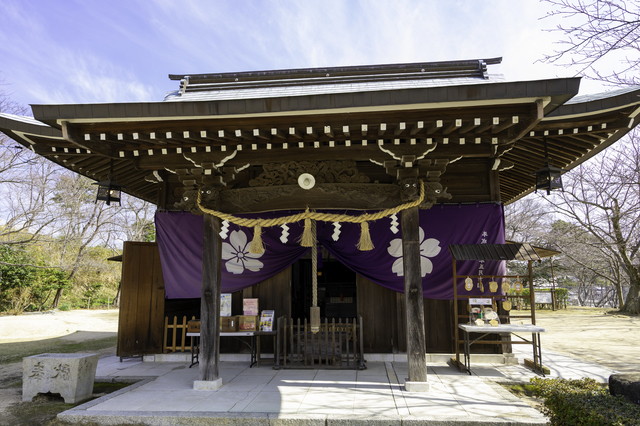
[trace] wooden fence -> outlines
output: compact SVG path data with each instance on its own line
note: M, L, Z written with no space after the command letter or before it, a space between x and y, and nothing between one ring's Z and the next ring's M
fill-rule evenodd
M366 369L365 362L363 355L363 345L362 316L357 319L333 319L329 322L326 318L321 323L319 332L312 333L307 319L295 321L291 318L281 317L277 319L276 352L276 369L312 369L316 368L337 369Z
M169 324L169 318L165 317L163 345L163 353L176 352L178 351L183 352L191 350L191 345L186 345L187 338L186 334L187 330L187 317L183 315L182 323L178 323L177 317L175 315L173 319L173 324ZM172 333L169 335L169 330ZM191 318L195 320L195 317Z

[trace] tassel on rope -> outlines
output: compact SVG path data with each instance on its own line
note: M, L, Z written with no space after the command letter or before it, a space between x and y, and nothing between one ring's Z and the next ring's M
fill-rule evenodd
M361 251L368 251L373 250L374 246L371 239L368 222L361 222L361 233L360 240L357 245L357 248Z
M312 226L311 219L307 218L305 221L303 233L301 238L300 245L304 247L312 247L313 245L314 239L312 230Z
M261 225L255 225L254 230L254 234L252 242L250 248L250 253L255 254L260 254L264 253L265 249L263 243L261 235L262 232Z

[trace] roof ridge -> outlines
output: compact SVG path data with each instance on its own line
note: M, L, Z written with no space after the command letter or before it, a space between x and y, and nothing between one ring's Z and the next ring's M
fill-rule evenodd
M174 80L188 81L188 84L196 84L251 81L300 79L332 77L364 76L415 73L454 71L458 72L462 70L486 73L487 65L501 64L502 58L497 58L451 61L409 63L360 66L328 67L273 70L265 71L254 71L219 73L193 74L170 74L169 79Z

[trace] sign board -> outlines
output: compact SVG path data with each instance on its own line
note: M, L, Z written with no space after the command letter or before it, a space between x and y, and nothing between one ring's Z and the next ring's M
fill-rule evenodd
M535 303L542 304L552 304L552 293L550 292L538 292L536 293L535 294Z
M226 317L227 317L231 316L232 310L232 294L230 293L223 293L221 294L220 305L220 315Z
M258 299L256 298L247 298L243 300L243 314L246 316L255 316L259 315L258 304Z
M469 300L469 304L472 305L492 305L492 299L490 298L470 298Z

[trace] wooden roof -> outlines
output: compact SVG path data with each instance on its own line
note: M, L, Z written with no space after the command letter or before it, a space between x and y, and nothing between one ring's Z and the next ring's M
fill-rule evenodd
M338 162L349 183L390 184L403 177L418 176L429 181L453 182L449 177L480 165L496 172L500 178L499 195L503 203L510 203L532 191L534 184L533 172L543 166L543 137L547 138L552 165L570 169L614 142L639 123L640 88L607 94L603 96L572 100L578 91L579 77L508 83L489 74L486 67L499 59L377 66L171 76L182 84L162 102L60 105L32 105L35 120L0 113L0 129L15 140L68 169L100 181L106 179L112 161L115 179L125 186L125 193L156 203L163 188L193 180L222 185L232 199L242 198L242 190L249 191L272 164ZM462 201L482 201L473 195L475 181L466 177L455 185L466 186ZM297 207L282 202L280 208ZM361 208L377 208L365 202Z
M497 261L508 260L531 261L536 261L541 259L534 248L530 244L522 243L512 243L510 244L487 244L465 245L449 245L450 252L454 260L492 260Z
M540 247L538 246L532 245L533 248L540 258L545 258L560 254L561 254L561 252L553 249ZM506 240L508 241L505 241L506 244L522 244L517 242Z

